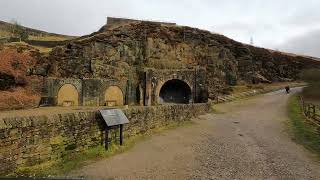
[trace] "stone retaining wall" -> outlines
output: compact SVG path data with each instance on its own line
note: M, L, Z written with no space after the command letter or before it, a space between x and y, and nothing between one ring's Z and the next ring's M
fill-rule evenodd
M0 174L6 174L14 171L18 168L32 166L51 161L57 161L67 153L79 151L103 144L104 138L104 131L105 125L98 111L88 111L66 114L59 114L44 116L24 117L8 118L0 119ZM126 137L144 133L151 129L167 125L173 122L181 122L204 113L208 112L210 108L209 104L192 104L188 105L153 106L147 107L133 107L124 111L130 122L125 128L124 137Z

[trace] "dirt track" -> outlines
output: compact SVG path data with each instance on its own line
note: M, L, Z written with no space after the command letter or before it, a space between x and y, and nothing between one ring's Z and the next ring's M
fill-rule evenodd
M73 175L83 175L91 179L107 179L111 178L120 179L300 179L320 179L320 166L315 157L301 146L294 143L289 136L286 123L287 118L286 111L286 103L289 96L281 92L276 92L248 100L244 100L225 104L218 105L217 108L220 113L214 114L208 114L195 121L194 125L180 128L162 133L136 145L133 149L125 153L91 164L71 174Z

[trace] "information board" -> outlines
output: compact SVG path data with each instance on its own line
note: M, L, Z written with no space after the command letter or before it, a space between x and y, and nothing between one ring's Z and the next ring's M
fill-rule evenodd
M99 110L102 116L108 127L119 125L125 124L129 123L129 121L125 114L124 114L122 110L118 109L109 109L105 110Z

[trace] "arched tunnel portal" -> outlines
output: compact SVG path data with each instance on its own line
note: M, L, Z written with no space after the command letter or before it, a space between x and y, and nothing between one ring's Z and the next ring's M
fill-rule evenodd
M192 98L192 91L189 85L185 82L181 80L176 79L172 79L163 84L160 90L159 95L159 103L162 104L168 103L181 104L189 104Z

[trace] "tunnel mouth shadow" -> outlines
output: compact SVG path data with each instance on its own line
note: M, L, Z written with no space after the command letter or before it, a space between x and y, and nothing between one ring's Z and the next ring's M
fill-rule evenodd
M163 86L162 86L159 94L160 104L189 104L191 100L191 89L187 83L181 80L175 79L167 81Z

